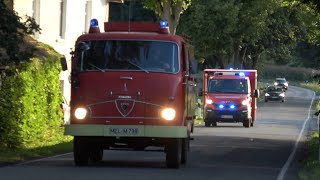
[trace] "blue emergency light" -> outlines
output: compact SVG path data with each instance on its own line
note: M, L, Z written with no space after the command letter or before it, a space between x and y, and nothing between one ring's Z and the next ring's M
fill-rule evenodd
M100 31L98 21L97 19L91 19L90 23L89 32L90 33L100 33Z
M160 28L168 28L169 26L168 21L166 20L160 20Z
M234 109L236 106L232 104L231 106L230 104L230 109Z
M245 76L245 73L243 72L239 72L239 76Z
M90 26L93 27L98 27L98 20L96 19L92 19L90 22Z
M225 105L221 104L218 106L220 109L224 108L224 106Z

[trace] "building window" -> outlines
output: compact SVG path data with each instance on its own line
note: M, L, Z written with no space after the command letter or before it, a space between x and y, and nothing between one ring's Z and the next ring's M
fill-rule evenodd
M64 39L65 38L66 22L66 0L61 0L60 3L60 17L59 22L60 20L59 24L60 22L59 27L59 35L61 39Z
M92 17L92 2L91 0L87 0L85 6L85 20L84 31L82 32L87 33L90 25L90 21Z
M32 17L38 25L39 23L40 25L40 0L33 0L32 5L33 5L32 8ZM39 33L37 32L35 32L34 36L35 38L39 38Z

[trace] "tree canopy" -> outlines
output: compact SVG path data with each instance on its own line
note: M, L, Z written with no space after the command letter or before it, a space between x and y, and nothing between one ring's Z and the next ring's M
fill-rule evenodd
M226 68L230 67L248 69L258 69L258 64L262 59L272 61L281 64L289 64L296 60L295 53L297 45L301 42L305 41L305 38L310 35L309 31L315 21L314 16L308 12L307 6L285 6L281 1L275 0L227 0L223 1L215 0L208 1L204 0L193 0L189 9L183 14L178 30L178 34L186 33L191 36L193 42L196 47L196 54L199 59L205 59L206 65L210 67L215 67Z
M145 4L147 8L151 9L162 19L168 20L170 32L171 34L175 34L176 33L176 29L179 23L180 17L180 16L191 4L191 0L145 0L144 3Z
M10 8L7 7L4 0L0 0L0 22L1 20L0 27L0 65L7 64L13 62L18 63L23 59L27 59L31 52L30 49L24 49L20 46L24 41L25 34L26 35L34 34L36 32L40 32L40 28L38 24L35 23L34 19L28 16L25 16L25 21L22 21L22 18L18 16L16 12Z

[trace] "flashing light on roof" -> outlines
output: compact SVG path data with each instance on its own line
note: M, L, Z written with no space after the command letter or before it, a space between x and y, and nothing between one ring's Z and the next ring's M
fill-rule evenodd
M96 19L92 19L90 22L90 26L93 27L98 27L98 20Z
M224 106L225 105L221 104L218 106L220 109L224 108Z
M89 34L90 33L100 33L100 31L98 21L97 19L92 19L90 22Z
M245 73L243 72L239 72L239 76L245 76Z
M229 70L235 70L233 68L229 68Z
M169 25L167 20L160 20L160 28L169 28Z
M230 108L233 109L236 107L236 106L232 104L231 106L230 104Z

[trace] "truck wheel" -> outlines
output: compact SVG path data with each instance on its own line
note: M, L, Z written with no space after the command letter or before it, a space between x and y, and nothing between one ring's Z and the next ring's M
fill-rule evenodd
M181 164L186 164L187 162L188 156L189 146L190 140L189 142L189 137L188 137L182 140L181 160Z
M169 168L178 168L180 167L181 157L181 150L182 144L180 139L175 139L168 143L166 153L166 166Z
M249 128L251 124L250 120L248 119L243 121L243 126L247 128Z
M73 143L74 159L75 165L80 166L86 166L88 165L89 155L89 149L87 145L88 144L86 140L86 139L79 137L74 137Z
M217 126L217 122L215 121L211 123L213 127L216 127Z
M95 147L93 147L90 151L89 157L91 161L92 160L94 162L100 162L103 158L103 149L101 147L97 146Z
M210 127L211 123L206 121L205 122L205 127Z

